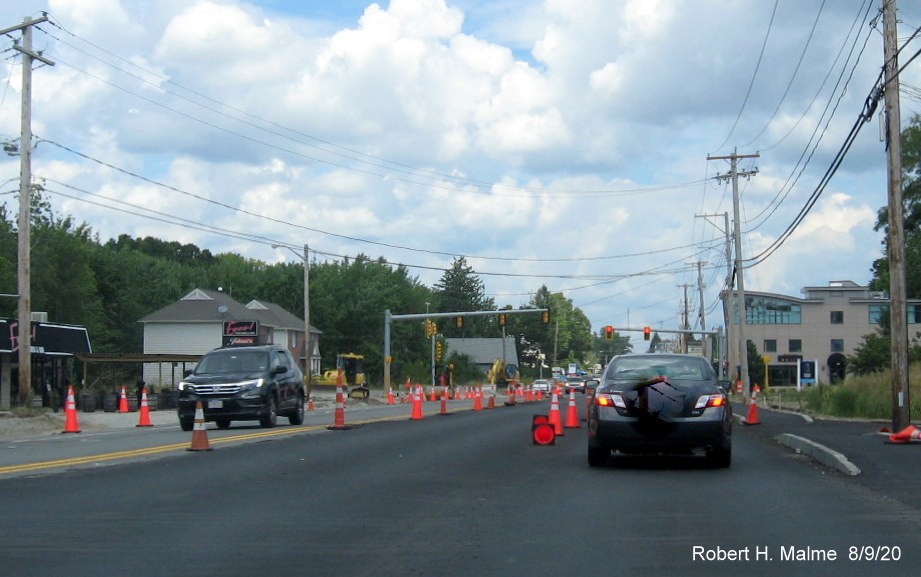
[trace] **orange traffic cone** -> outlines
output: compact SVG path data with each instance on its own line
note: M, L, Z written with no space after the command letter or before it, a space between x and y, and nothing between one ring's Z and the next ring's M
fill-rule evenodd
M889 442L894 443L909 443L912 441L917 441L921 440L921 429L919 429L913 425L910 425L899 432L889 436Z
M413 405L410 420L419 420L423 419L423 410L422 406L425 399L424 393L420 385L412 396L412 403Z
M560 413L558 395L558 390L554 390L551 401L551 407L549 417L549 423L553 425L555 435L560 436L564 435L564 432Z
M387 404L389 405L393 405L395 404L395 400L393 391L392 387L389 388Z
M566 421L565 426L567 428L578 428L580 427L578 411L575 398L575 393L574 389L570 389L569 396L569 401Z
M329 430L346 430L352 427L345 425L345 394L343 390L343 374L340 368L337 378L336 403L334 418L334 424L326 428Z
M481 411L483 408L482 401L482 397L483 393L481 388L474 390L474 411Z
M196 402L196 409L194 418L193 432L191 446L186 450L191 451L209 451L213 449L210 445L208 439L203 412L202 401Z
M129 412L129 408L128 403L126 392L126 387L122 385L118 411L120 413L125 413Z
M81 431L79 427L74 392L72 386L69 386L65 407L65 413L66 419L64 433L80 433Z
M139 423L135 426L140 427L152 427L153 425L151 421L146 387L142 389L142 393L139 412Z
M516 399L516 389L514 385L510 385L507 390L507 399L504 404L507 406L513 406L517 404Z
M308 411L314 411L315 409L315 403L313 399L311 398L308 402L308 408L307 406Z
M752 395L746 419L742 423L746 425L755 425L760 424L758 408L758 394L760 391L760 387L755 384Z
M493 392L491 393L490 394L489 399L487 405L487 409L494 409L495 407L495 393Z

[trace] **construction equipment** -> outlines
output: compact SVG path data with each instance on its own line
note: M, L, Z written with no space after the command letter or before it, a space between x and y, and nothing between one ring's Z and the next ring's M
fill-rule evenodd
M341 369L343 374L344 382L349 392L348 394L349 398L366 399L370 396L370 391L365 382L365 375L363 371L363 356L352 353L341 353L337 355L337 370Z
M487 372L487 380L489 384L501 387L507 386L511 382L517 380L518 376L517 366L512 364L507 364L502 360L497 358L493 364L491 369Z

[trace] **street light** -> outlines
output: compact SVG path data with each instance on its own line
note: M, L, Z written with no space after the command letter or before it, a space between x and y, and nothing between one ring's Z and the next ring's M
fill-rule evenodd
M284 247L303 260L304 276L304 287L303 291L304 309L305 336L304 343L304 359L306 376L307 382L306 381L308 398L312 396L312 354L310 324L309 289L309 249L307 244L304 244L302 255L289 246L275 244L271 245L273 249Z

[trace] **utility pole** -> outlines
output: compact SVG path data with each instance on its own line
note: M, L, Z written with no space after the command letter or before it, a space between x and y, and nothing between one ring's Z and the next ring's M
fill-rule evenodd
M730 173L716 177L731 180L732 185L734 218L733 223L734 231L733 235L735 248L734 276L738 286L735 311L738 316L737 345L740 374L740 379L743 385L744 402L749 403L750 397L749 370L747 356L747 344L744 327L747 319L745 305L744 279L742 263L740 204L738 185L738 176L749 177L757 172L757 170L739 173L737 168L738 158L759 158L760 154L746 155L739 155L734 152L732 155L716 157L708 156L708 160L730 160L731 165ZM732 283L728 288L732 295Z
M704 291L705 286L703 281L702 270L702 266L707 263L700 261L689 263L697 267L697 281L699 304L698 318L702 332L706 330ZM702 336L702 355L709 360L711 360L708 354L709 348L709 338L706 336Z
M898 432L910 425L908 354L908 343L903 212L901 169L901 140L897 32L896 0L882 0L884 20L884 43L885 77L884 91L886 116L888 164L888 238L890 289L891 347L891 386L893 431Z
M725 303L732 303L732 293L731 289L732 283L732 251L731 232L729 226L728 213L724 212L719 214L713 214L695 215L699 217L708 219L713 217L722 216L724 221L724 225L722 231L725 236L725 255L727 267L727 275L725 283L727 291L724 301L724 326L726 330L724 343L730 342L732 337L730 330L731 326L729 309L732 308ZM720 351L721 355L720 360L728 364L729 358L726 352L727 346L721 346Z
M22 31L22 44L12 47L23 54L20 153L21 165L18 224L18 342L18 375L19 401L20 405L28 405L31 395L32 366L31 351L31 264L30 260L31 192L31 154L32 150L31 113L31 92L33 60L38 60L52 67L54 62L32 51L32 38L33 26L49 19L44 13L39 19L24 18L23 24L0 30L0 36L16 30Z
M682 323L682 329L686 331L690 329L689 322L689 313L688 290L692 285L687 284L677 285L683 289ZM688 352L688 346L689 336L685 331L679 335L680 345L680 351L686 355Z

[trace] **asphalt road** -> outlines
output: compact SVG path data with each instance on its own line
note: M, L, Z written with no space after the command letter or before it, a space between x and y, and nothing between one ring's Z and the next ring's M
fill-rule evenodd
M219 444L210 452L171 451L152 459L113 463L51 475L0 477L0 562L4 576L175 575L458 576L608 575L835 576L912 574L921 564L921 536L918 511L770 441L768 427L736 427L733 466L727 470L712 470L699 460L668 458L618 458L610 468L595 470L586 465L584 428L570 429L550 447L530 443L531 415L548 409L547 402L441 416L428 412L422 422L403 419L363 424L343 432L309 427L295 433ZM796 561L790 555L822 556L824 560Z

